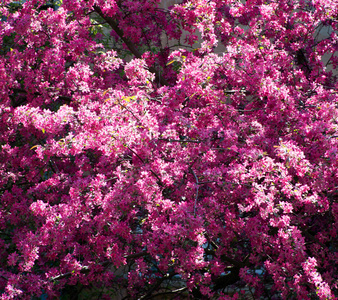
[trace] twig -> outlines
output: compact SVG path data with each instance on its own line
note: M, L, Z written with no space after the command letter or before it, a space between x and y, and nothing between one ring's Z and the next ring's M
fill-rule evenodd
M146 299L151 296L151 295L153 292L154 291L167 279L173 276L175 274L171 273L171 274L168 273L163 276L163 277L159 279L155 285L144 295L138 298L138 300L141 300Z
M9 279L9 278L3 275L0 275L0 277L8 281Z
M124 145L134 154L135 154L142 163L145 164L144 160L132 149L127 145ZM163 186L163 184L159 176L151 169L150 170L150 171L158 180L159 185L162 186Z
M143 252L127 255L123 256L126 260L130 260L144 256L148 254L148 252L146 251L141 251ZM65 278L66 278L72 275L74 273L70 272L67 272L53 277L48 280L52 282L55 281ZM90 267L88 266L83 266L80 271L80 273L87 273L90 271ZM102 263L99 265L106 267L108 267L111 263L110 261L106 261ZM3 276L1 275L0 275L1 277Z
M179 294L185 291L186 289L187 291L187 287L181 287L183 288L178 288L178 289L166 292L164 292L158 293L152 296L149 297L151 298L155 298L163 295L178 294ZM176 298L177 296L178 295L174 296Z
M142 124L139 118L136 116L135 115L128 107L124 105L119 101L118 100L118 104L132 114L133 117L141 124Z
M190 172L194 175L196 182L197 186L196 189L196 193L194 207L194 217L196 217L196 208L199 195L199 188L200 182L199 184L198 178L192 168L190 168Z
M183 143L187 142L194 143L200 143L203 141L197 140L179 140L169 139L159 138L159 140L171 142L176 142Z

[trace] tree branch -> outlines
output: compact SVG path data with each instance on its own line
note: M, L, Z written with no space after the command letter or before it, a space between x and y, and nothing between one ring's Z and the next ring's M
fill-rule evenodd
M196 208L199 195L199 186L200 184L197 176L193 170L194 169L190 168L190 172L194 175L196 182L197 187L196 188L196 193L194 205L194 217L196 217Z
M156 298L160 296L169 295L176 294L180 294L188 289L186 288L188 287L181 287L183 288L179 288L175 290L164 292L158 293L154 295L149 297L149 299L154 298Z
M167 273L161 278L159 278L155 285L151 288L150 289L147 293L139 298L137 299L140 300L141 300L149 298L153 292L159 288L164 281L170 278L176 274L174 273Z
M130 41L131 40L126 37L125 37L124 33L119 27L117 22L111 17L104 15L100 7L96 5L94 5L94 9L97 14L106 21L121 39L132 53L135 57L141 59L142 55L136 47L134 43ZM154 67L149 67L149 71L154 74L155 74L156 80L158 80L159 81L161 85L168 85L167 81L161 76L160 77L160 72L155 69Z
M177 140L171 139L159 138L158 140L170 142L187 143L185 142L194 143L200 143L203 141L197 140Z
M130 260L144 256L148 254L148 252L147 251L144 251L137 253L123 256L126 260ZM53 277L48 280L52 282L65 278L69 277L74 273L70 272L67 272ZM87 273L90 271L90 267L88 266L83 266L80 271L80 273ZM110 261L106 261L100 264L100 265L104 267L108 267L111 263Z

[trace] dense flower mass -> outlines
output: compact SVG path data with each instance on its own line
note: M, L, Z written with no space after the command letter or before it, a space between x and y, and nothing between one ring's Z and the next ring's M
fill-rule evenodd
M72 297L112 299L120 294L128 299L150 299L154 296L202 299L338 299L338 80L338 3L333 0L246 0L190 0L165 9L159 0L68 0L49 2L33 0L21 1L2 0L0 7L0 299L26 299Z

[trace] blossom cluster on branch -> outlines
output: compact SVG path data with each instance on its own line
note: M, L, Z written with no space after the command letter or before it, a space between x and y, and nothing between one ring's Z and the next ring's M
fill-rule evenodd
M162 10L159 0L68 0L49 2L33 0L20 1L2 0L0 6L0 299L31 299L44 295L53 300L73 288L79 294L85 289L100 292L100 298L113 299L118 291L123 290L127 299L147 299L169 295L199 299L245 299L250 295L255 299L338 299L338 98L337 94L338 6L336 0L190 0Z

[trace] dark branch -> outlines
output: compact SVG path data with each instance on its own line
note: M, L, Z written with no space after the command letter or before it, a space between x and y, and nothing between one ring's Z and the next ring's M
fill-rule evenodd
M103 14L102 10L96 4L94 7L95 12L99 14L110 26L112 28L125 44L131 52L135 57L141 59L142 55L136 47L134 43L132 42L126 37L125 36L123 32L119 27L117 22L111 17L109 17ZM161 85L168 85L168 84L165 79L161 76L159 71L152 67L149 67L149 71L155 74L156 80L158 80L159 81Z
M129 255L125 255L124 258L127 260L132 260L149 254L145 251L142 252ZM48 280L51 281L51 282L66 278L67 278L73 275L73 273L71 272L66 272L68 273L61 274L53 277ZM83 266L80 271L80 272L84 274L89 272L90 271L90 267L88 266ZM106 261L100 264L100 265L104 267L107 267L111 265L111 263L110 261Z

